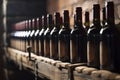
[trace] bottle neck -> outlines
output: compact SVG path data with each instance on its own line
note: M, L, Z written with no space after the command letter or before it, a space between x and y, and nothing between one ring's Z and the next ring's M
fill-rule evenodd
M69 28L70 24L70 23L69 19L70 21L69 17L69 13L66 9L66 11L64 11L63 24L64 28Z
M37 22L35 19L34 25L34 29L37 30L38 29Z
M42 16L42 28L45 29L47 28L47 20L46 16Z
M101 5L97 4L95 6L94 4L93 11L93 23L95 26L96 27L100 27L100 6Z
M89 12L85 12L85 22L84 24L88 29L90 25L89 15Z
M80 7L76 9L75 21L75 25L78 27L82 27L82 9Z
M108 2L107 7L107 21L108 25L114 25L115 24L114 20L115 22L114 13L114 3L112 2Z
M102 16L103 20L102 21L102 25L104 26L106 22L106 8L104 7L102 11Z
M26 19L25 26L27 32L29 29L28 21Z
M32 30L32 21L29 21L29 28L31 32Z
M100 19L96 18L97 19L93 19L93 24L97 27L98 26L99 28L100 24Z
M53 21L52 16L53 15L49 14L47 16L47 28L51 29L53 26Z
M61 21L60 23L61 19L60 21L61 16L60 18L60 13L58 12L56 12L54 16L55 16L54 23L56 28L59 29L60 29L60 25Z
M70 25L69 20L70 19L66 19L65 21L65 18L63 24L64 28L69 28Z
M41 18L37 18L36 25L38 30L41 30L42 26L42 19Z

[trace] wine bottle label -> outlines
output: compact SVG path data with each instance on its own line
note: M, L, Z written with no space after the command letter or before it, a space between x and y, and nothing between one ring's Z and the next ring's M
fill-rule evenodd
M50 40L46 39L44 41L44 52L46 57L49 57L50 55ZM42 47L42 46L41 45L41 47Z

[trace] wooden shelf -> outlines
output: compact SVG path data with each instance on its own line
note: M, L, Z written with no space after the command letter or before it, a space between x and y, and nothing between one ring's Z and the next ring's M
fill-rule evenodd
M31 54L32 60L29 60L28 55L28 53L24 52L11 48L7 48L7 51L6 56L7 56L9 60L13 61L16 65L18 65L20 69L26 69L33 73L37 77L45 77L51 80L120 80L120 74L113 73L109 71L103 70L98 70L94 68L88 67L87 68L86 63L82 63L72 64L59 61L51 59L45 57L39 56L34 55L33 53Z

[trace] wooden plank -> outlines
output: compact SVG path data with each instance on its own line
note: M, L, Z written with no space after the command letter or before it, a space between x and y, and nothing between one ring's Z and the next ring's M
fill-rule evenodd
M88 67L84 64L80 63L74 64L67 63L56 60L50 59L45 57L34 55L36 54L31 53L31 60L29 60L28 55L26 52L23 52L12 48L8 48L8 56L9 54L8 58L14 62L15 64L19 66L19 68L23 67L23 69L25 69L31 72L36 76L41 77L45 77L46 79L47 80L120 80L120 74L113 73L109 71L103 70L98 70L94 68Z

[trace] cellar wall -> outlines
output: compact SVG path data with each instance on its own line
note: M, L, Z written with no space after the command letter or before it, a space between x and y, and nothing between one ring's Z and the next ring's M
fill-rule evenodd
M55 14L53 13L57 11L61 13L62 16L64 14L62 14L64 9L65 11L66 9L69 10L70 16L70 23L72 27L73 25L73 20L74 22L73 17L74 19L73 15L75 14L75 8L78 7L82 7L83 11L82 10L83 14L83 24L84 22L84 15L85 11L89 11L90 13L90 20L92 24L92 17L93 15L92 10L93 4L99 3L102 10L102 7L104 7L107 1L113 1L115 5L115 23L118 24L120 23L120 0L48 0L48 5L47 10L48 8L48 13ZM102 19L102 14L101 17Z

